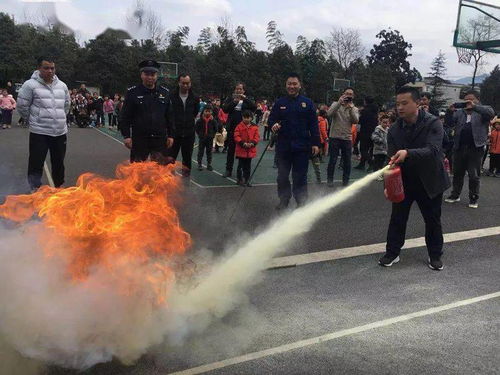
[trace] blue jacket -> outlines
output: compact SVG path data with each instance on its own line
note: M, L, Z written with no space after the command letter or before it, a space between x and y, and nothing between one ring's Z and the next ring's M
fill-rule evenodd
M277 151L310 151L311 146L320 146L320 139L318 123L316 112L313 102L309 98L299 95L294 98L288 96L280 98L276 101L272 109L269 117L268 124L272 127L275 123L279 123L281 127L277 137Z

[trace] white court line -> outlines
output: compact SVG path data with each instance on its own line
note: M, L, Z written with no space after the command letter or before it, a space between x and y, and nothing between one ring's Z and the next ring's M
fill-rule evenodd
M54 188L55 186L51 173L51 171L49 169L46 161L44 161L44 168L45 172L49 185L50 186Z
M481 296L460 301L394 317L355 327L338 331L307 339L256 352L251 353L196 367L172 373L169 375L193 375L215 370L242 363L284 353L294 350L330 341L339 338L353 335L364 332L423 317L449 310L493 299L500 297L500 292L496 292Z
M271 260L268 268L272 268L289 267L346 258L381 253L385 252L386 246L386 242L375 244L353 247L323 251L311 253L294 255L275 258ZM492 227L473 230L449 233L444 234L444 242L449 243L458 241L491 236L500 235L500 226ZM406 239L404 249L420 247L425 246L425 237Z
M97 128L93 127L91 127L100 133L110 138L116 142L120 143L120 144L124 145L125 144L121 141L106 133Z
M240 188L240 186L238 185L211 185L207 186L202 186L207 189L214 188ZM277 186L277 183L252 183L253 188L254 187L263 186ZM326 183L327 182L323 182L320 184L313 182L308 182L308 185L325 185ZM342 180L335 180L332 182L342 182ZM357 179L350 179L351 182L359 180ZM332 192L334 191L333 189Z

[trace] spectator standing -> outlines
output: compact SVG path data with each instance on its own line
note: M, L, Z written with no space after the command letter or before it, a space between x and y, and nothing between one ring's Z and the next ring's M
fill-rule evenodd
M240 82L236 84L232 97L228 98L222 107L224 112L228 114L228 119L226 127L227 133L227 141L228 145L227 149L226 170L222 177L231 177L234 164L235 150L234 132L236 127L242 120L242 112L246 110L256 111L256 104L245 95L245 85Z
M103 97L99 96L97 92L93 92L93 109L95 110L96 116L96 127L103 127L105 123L104 111L103 108L104 102Z
M251 172L251 160L257 156L257 149L256 147L260 139L258 126L252 123L253 116L253 112L249 110L245 110L242 114L242 122L236 126L234 131L235 153L237 160L238 158L237 175L237 183L242 186L251 186L250 178Z
M28 122L30 131L29 143L28 181L32 192L41 186L41 181L45 159L48 151L50 151L51 171L55 187L60 187L64 182L64 162L68 129L66 121L66 116L70 107L70 97L68 89L65 83L59 80L55 74L56 70L53 59L46 57L38 59L38 70L35 70L30 79L24 83L18 94L17 108L22 117Z
M179 75L178 80L178 84L175 92L171 95L170 102L171 107L170 112L170 116L174 133L174 143L170 152L170 156L176 160L180 150L182 156L182 176L188 178L191 172L193 151L195 138L195 120L199 111L199 98L195 96L192 90L191 77L184 73Z
M16 107L16 102L12 95L8 93L8 89L4 89L0 98L0 107L2 111L1 119L2 129L11 128L12 118L12 114Z
M380 123L375 129L371 137L373 142L373 170L376 171L382 169L386 163L387 159L387 137L388 131L390 124L390 118L387 114L380 117Z
M332 118L329 136L329 149L330 157L327 170L327 182L329 187L333 187L334 173L337 159L340 153L343 161L343 186L347 186L349 183L351 168L352 142L352 125L359 123L359 112L357 107L353 104L354 94L354 89L347 87L337 102L333 102L327 112L328 117Z
M214 118L212 108L212 107L208 105L204 107L202 115L196 122L195 126L195 130L199 138L198 147L198 153L197 158L198 166L198 170L203 170L202 161L205 152L206 150L207 162L207 170L211 171L213 170L212 163L212 154L213 142L218 126L217 122Z
M491 176L500 177L500 118L495 117L492 122L492 128L490 136L490 145L489 149L490 153L490 164L489 169L487 173Z
M110 97L106 95L104 98L103 107L103 109L105 116L108 120L108 127L111 128L113 123L114 106L114 102L113 101Z
M445 201L448 203L460 202L460 195L463 187L465 172L467 171L469 182L469 208L478 208L478 204L480 184L481 163L488 137L488 133L490 120L494 117L494 110L489 106L480 105L480 100L479 93L473 90L469 90L464 97L466 104L465 109L458 109L453 116L454 128L453 151L453 188L451 194Z
M370 169L373 152L373 148L372 135L378 124L378 107L375 103L373 97L367 96L364 101L364 106L360 113L359 121L360 129L359 133L361 158L359 164L354 168L357 169L364 170L366 162L368 165L368 169Z

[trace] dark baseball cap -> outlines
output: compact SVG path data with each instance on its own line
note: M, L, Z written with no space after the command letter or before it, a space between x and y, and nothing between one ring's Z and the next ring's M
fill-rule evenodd
M159 72L160 64L154 60L144 60L139 63L140 72L148 72L157 73Z

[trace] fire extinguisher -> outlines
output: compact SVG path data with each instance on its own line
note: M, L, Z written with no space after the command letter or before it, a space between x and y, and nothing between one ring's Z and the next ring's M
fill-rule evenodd
M450 172L450 165L449 160L445 157L443 161L445 171L449 174Z
M405 196L401 172L401 168L399 166L395 166L385 171L384 176L384 183L387 197L391 202L398 203L404 200Z

